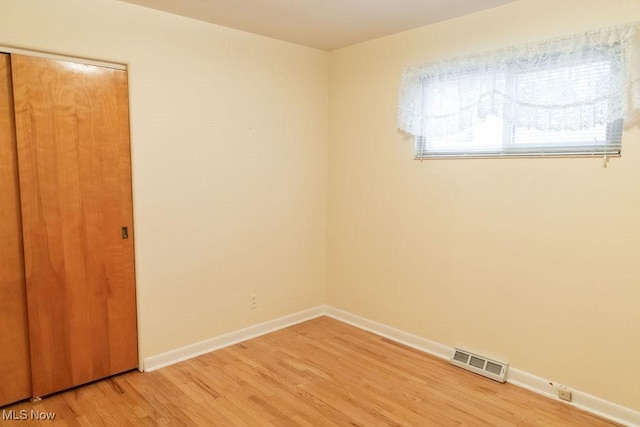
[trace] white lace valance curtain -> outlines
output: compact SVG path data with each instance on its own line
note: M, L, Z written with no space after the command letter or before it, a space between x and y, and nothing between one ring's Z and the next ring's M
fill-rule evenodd
M640 45L638 41L638 22L622 26L597 30L565 37L483 53L479 53L411 68L404 71L401 82L398 118L398 128L415 136L429 138L455 134L469 128L489 115L496 115L517 127L542 130L578 130L626 119L640 106Z

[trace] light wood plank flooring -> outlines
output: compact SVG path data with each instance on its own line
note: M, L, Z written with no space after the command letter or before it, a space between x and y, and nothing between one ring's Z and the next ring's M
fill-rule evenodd
M454 426L458 425L527 426L606 426L615 425L566 405L508 384L500 384L454 367L444 361L326 317L322 317L150 373L132 372L49 397L36 404L27 402L3 408L4 412L26 410L28 418L32 411L57 413L54 421L0 421L1 425L122 426L130 425L277 426Z

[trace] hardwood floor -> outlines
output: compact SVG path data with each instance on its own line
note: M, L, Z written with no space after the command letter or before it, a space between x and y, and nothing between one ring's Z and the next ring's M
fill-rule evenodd
M432 426L475 425L510 426L607 426L616 425L566 405L509 384L501 384L454 367L444 361L326 317L322 317L150 373L132 372L49 397L37 403L26 402L3 408L5 417L11 411L18 418L22 413L30 419L32 410L42 413L55 412L55 421L0 421L1 425L120 426L130 425L293 426L384 426Z

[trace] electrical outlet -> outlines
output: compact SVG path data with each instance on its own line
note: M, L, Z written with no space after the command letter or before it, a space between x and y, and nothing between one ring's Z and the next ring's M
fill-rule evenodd
M572 401L572 393L568 388L562 386L558 388L558 395L559 399L564 400L570 402Z
M251 294L250 297L250 309L254 309L258 308L257 297L257 295L255 294Z

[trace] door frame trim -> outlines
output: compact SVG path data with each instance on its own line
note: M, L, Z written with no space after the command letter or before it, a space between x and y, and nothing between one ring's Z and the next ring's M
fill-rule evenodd
M0 45L0 53L15 54L25 55L47 59L50 59L87 65L90 65L108 68L127 71L127 66L124 64L114 63L65 55L55 54L47 52L6 46L4 45Z

